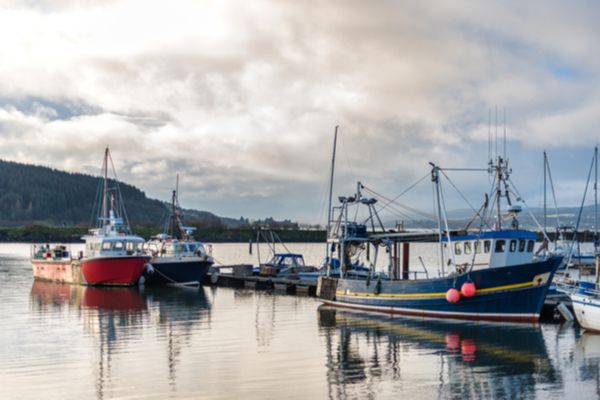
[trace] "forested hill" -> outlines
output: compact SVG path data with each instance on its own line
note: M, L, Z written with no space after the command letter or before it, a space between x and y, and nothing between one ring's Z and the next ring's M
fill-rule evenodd
M0 160L0 225L11 226L30 224L73 225L88 225L92 219L92 209L97 192L100 178L80 173L69 173L49 168ZM168 212L166 206L161 201L147 198L144 192L133 186L120 182L119 184L131 225L161 225ZM220 219L213 214L206 212L197 212L209 219Z

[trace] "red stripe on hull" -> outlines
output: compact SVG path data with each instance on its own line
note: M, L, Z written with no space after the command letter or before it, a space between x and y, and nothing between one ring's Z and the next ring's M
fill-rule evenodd
M99 257L97 258L81 260L81 270L87 284L92 285L113 285L130 286L136 284L139 278L143 272L146 264L150 259L150 257Z
M325 305L333 307L344 308L356 310L388 314L393 314L420 317L436 318L443 319L455 319L477 321L508 322L533 323L537 323L539 320L539 315L534 316L530 315L519 316L511 315L496 315L474 314L473 315L465 314L440 313L440 314L429 312L425 310L417 310L413 311L401 309L383 308L377 309L374 307L362 307L358 305L352 305L345 303L322 301Z
M70 261L36 260L32 260L33 277L36 279L55 282L68 283L80 283L79 274L79 269Z

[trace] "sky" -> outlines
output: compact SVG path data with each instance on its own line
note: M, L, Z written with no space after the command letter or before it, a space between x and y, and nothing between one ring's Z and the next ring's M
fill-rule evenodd
M352 194L358 182L391 198L430 172L429 161L444 167L486 167L491 114L493 139L498 135L498 152L502 154L504 133L514 181L530 206L542 205L542 151L548 151L559 206L579 205L593 150L600 136L600 55L598 51L600 3L589 1L476 1L298 1L272 0L169 1L22 1L0 0L0 158L76 172L99 174L105 145L110 147L119 178L140 188L150 197L167 200L179 173L181 205L231 217L291 219L311 223L325 223L334 128L339 125L334 196ZM451 179L473 206L478 206L490 185L486 173L453 173ZM432 211L431 182L426 179L400 200L412 207ZM447 208L466 208L462 197L446 184Z

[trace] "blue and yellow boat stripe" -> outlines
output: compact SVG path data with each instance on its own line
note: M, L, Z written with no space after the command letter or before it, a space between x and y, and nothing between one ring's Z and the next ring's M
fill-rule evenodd
M336 290L336 296L347 297L366 297L389 298L432 298L445 297L447 292L421 293L401 293L397 294L391 293L380 293L378 294L366 292L346 292L342 290ZM530 281L522 283L500 286L482 289L478 289L475 294L475 296L487 293L494 292L525 288L534 286L534 283Z

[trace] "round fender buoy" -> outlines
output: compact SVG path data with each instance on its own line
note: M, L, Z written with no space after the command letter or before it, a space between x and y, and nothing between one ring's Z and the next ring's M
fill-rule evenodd
M451 303L455 303L459 301L460 299L460 293L457 289L453 288L452 288L447 291L446 296L447 301Z
M467 297L471 297L475 295L476 291L476 287L474 283L470 282L466 282L462 285L461 290L461 292L462 296Z

